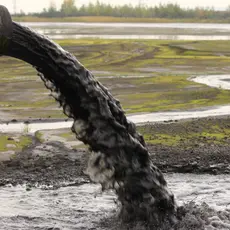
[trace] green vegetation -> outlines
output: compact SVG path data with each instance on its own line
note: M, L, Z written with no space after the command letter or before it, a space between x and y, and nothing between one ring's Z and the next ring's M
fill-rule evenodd
M210 87L190 81L189 78L196 75L217 74L224 74L228 73L230 64L230 41L186 41L140 40L120 40L82 39L77 40L60 40L56 41L63 47L75 55L77 59L93 72L100 82L104 84L120 102L127 113L132 113L162 111L192 109L207 106L221 105L229 103L230 91ZM6 57L0 57L0 104L0 109L4 112L10 113L15 119L26 118L64 118L62 111L57 105L53 98L48 97L49 93L42 83L36 75L36 71L29 65L15 59Z
M61 137L67 139L73 139L73 136L75 140L75 136L73 132L69 131L66 132L64 132L59 135Z
M229 10L229 6L226 10L220 11L213 8L205 8L197 7L193 9L183 8L176 4L168 3L170 4L161 4L157 6L152 7L140 4L136 6L128 5L124 5L120 6L103 3L98 1L94 4L90 3L87 5L83 5L80 7L75 6L74 0L64 0L62 5L60 9L57 9L55 3L51 1L51 3L48 9L44 9L42 13L30 13L28 16L42 17L56 19L54 18L73 17L77 20L76 16L77 17L88 16L102 16L106 17L110 16L115 17L122 18L121 20L128 18L137 18L142 19L139 21L143 21L143 19L150 19L154 18L161 19L168 19L191 20L213 20L211 21L220 20L224 20L229 22L230 15ZM16 15L20 21L20 17L24 17L25 13L22 12Z
M69 148L73 149L77 149L88 148L87 146L77 140L74 133L71 132L69 128L63 128L65 129L49 130L44 130L36 132L35 135L38 140L43 143L46 143L52 141L57 141L62 143Z
M170 91L159 92L147 93L137 93L129 94L118 96L119 99L124 102L123 106L129 113L146 112L153 112L162 111L190 109L197 108L204 106L212 106L220 104L225 104L229 103L230 92L226 90L216 89L215 88L201 87L199 90L199 85L197 84L197 90L193 91L187 90L188 87L183 87L183 83L187 83L186 77L184 77L184 80L181 85L176 85L172 84ZM159 83L154 85L149 84L149 87L158 87L164 90L160 81ZM193 84L193 87L196 86L196 84ZM168 88L166 85L165 90ZM163 79L164 77L160 78Z
M25 147L29 146L32 142L32 138L29 136L25 136L25 135L17 137L18 138L12 138L8 135L4 134L1 134L0 137L0 152L12 150L15 151L20 151Z
M38 139L41 143L44 142L44 140L43 135L41 131L36 131L35 133L35 137L37 138L37 141Z
M12 17L14 21L21 22L74 22L95 23L229 23L229 19L209 19L189 18L178 19L168 18L149 18L127 17L123 17L101 16L90 16L68 17L51 17L31 16L27 15L29 16L14 16Z
M138 131L144 136L146 143L156 145L180 147L184 146L186 148L191 148L198 145L202 145L202 143L209 144L217 144L226 145L230 143L230 128L229 124L230 118L220 119L211 118L209 119L205 119L185 121L178 123L173 123L168 126L168 124L150 124L138 127Z

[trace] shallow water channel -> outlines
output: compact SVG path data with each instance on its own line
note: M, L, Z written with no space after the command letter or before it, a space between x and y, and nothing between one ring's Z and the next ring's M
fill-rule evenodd
M15 229L19 230L44 229L111 229L107 227L101 227L101 222L105 221L105 219L116 215L117 207L114 201L115 199L113 192L109 192L101 193L100 186L86 183L82 185L74 187L63 187L56 190L36 188L26 192L26 186L21 186L13 187L9 186L0 188L0 201L1 205L0 212L0 229L4 229L11 230ZM199 204L206 201L212 207L218 210L230 210L230 180L229 176L225 175L212 176L208 175L180 174L165 174L166 178L169 183L169 187L175 195L177 200L181 204L188 202L193 201ZM218 221L225 226L229 226L229 222L223 219ZM230 229L224 227L220 229Z
M214 24L192 23L76 23L46 22L36 23L32 22L28 23L24 23L20 23L33 29L42 34L47 35L52 39L71 39L90 38L113 39L141 39L182 40L230 40L230 24Z

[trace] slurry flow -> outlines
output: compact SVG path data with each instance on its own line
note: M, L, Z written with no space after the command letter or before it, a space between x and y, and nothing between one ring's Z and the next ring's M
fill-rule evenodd
M104 229L112 229L108 227L101 227L101 223L115 215L117 207L114 201L116 197L114 193L110 191L101 193L100 186L87 183L76 187L63 187L56 190L48 189L44 190L40 188L34 188L28 192L25 186L15 186L17 187L8 186L0 188L0 201L1 205L0 214L0 229L6 229L11 230L16 229L20 230L39 229ZM230 178L226 175L210 176L212 175L179 174L165 174L166 179L169 187L175 195L180 205L193 201L198 204L205 202L217 211L224 210L227 212L230 207ZM216 215L210 217L210 224L214 221L219 223L218 228L206 228L209 229L229 229L229 220L223 218L220 220ZM224 225L227 228L219 228Z

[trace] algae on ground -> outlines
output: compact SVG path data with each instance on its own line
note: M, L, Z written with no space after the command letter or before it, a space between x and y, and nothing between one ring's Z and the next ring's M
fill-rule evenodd
M149 124L137 127L138 131L144 136L144 138L148 144L160 145L165 146L183 146L187 148L192 148L197 145L202 145L202 143L209 144L230 145L230 118L228 117L226 118L222 118L220 119L214 118L187 120L179 122L174 122L169 125L167 123L163 123Z
M32 137L25 135L21 135L18 137L13 137L13 138L9 135L5 134L1 134L0 137L0 152L2 152L12 150L17 152L20 151L24 148L28 146L32 143Z

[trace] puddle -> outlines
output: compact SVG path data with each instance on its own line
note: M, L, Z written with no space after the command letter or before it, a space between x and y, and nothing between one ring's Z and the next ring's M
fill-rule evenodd
M101 228L100 225L104 218L108 218L116 214L117 207L114 202L115 196L113 192L100 193L100 186L93 184L85 184L77 187L63 187L56 190L43 190L36 187L30 191L26 191L26 186L19 186L13 187L9 186L0 188L0 201L1 205L0 214L1 229L13 230L14 229L20 230L39 229L101 229L111 229L109 228ZM166 179L169 183L169 187L175 195L177 201L181 204L188 202L193 201L200 205L203 201L207 203L216 210L227 210L230 206L230 178L226 175L220 175L216 176L206 175L182 174L165 174Z
M206 75L202 76L198 76L194 78L190 79L193 81L198 83L205 84L211 87L213 87L225 89L230 90L230 75L211 75L205 76Z

